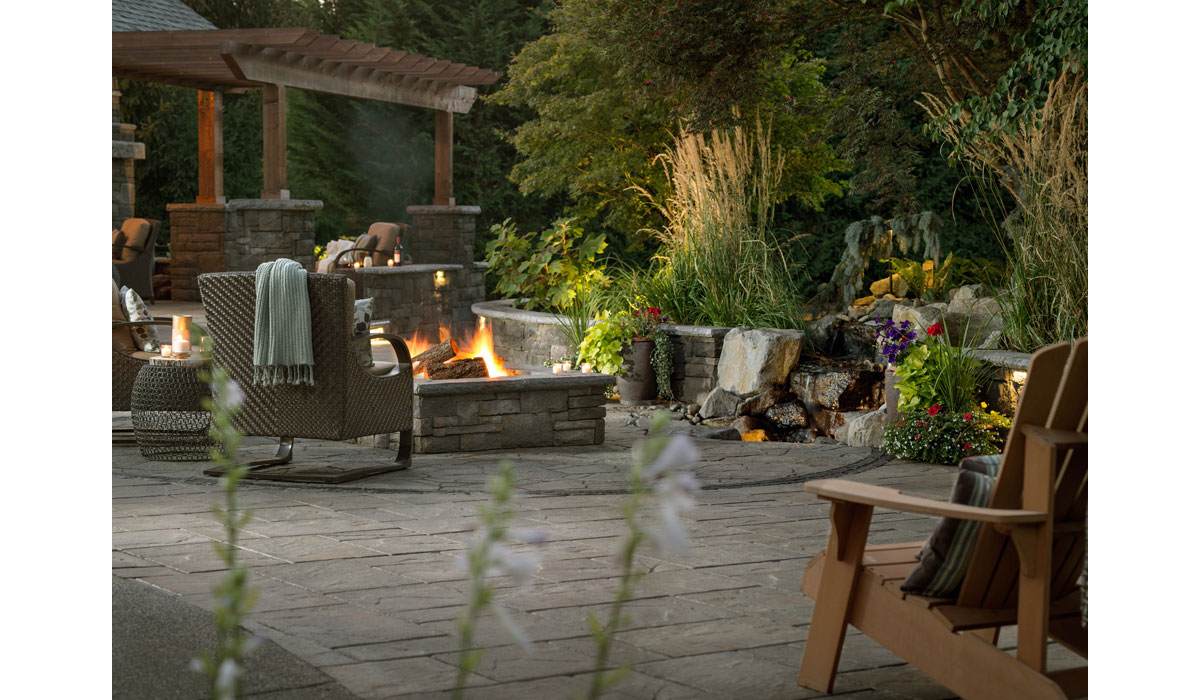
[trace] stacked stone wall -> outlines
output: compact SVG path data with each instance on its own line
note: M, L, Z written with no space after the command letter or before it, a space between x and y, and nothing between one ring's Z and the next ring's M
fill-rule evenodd
M227 271L253 271L263 262L284 258L295 260L311 272L315 266L315 214L324 204L318 200L232 200L226 205L228 214L224 238L225 262Z

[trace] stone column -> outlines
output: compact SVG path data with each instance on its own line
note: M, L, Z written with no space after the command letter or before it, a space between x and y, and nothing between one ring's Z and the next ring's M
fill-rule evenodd
M224 239L226 270L255 270L260 263L287 257L298 262L310 272L315 269L315 214L324 206L321 200L260 199L240 199L227 202L228 216Z
M175 203L166 206L170 219L170 258L171 298L175 301L199 301L199 295L196 279L199 274L226 271L225 239L226 235L226 203Z
M475 263L476 216L482 211L476 206L413 205L406 208L413 222L406 245L414 264L435 265L461 265L452 284L454 300L453 311L448 319L456 333L471 331L475 319L470 309L473 304L484 300L486 263Z
M178 301L199 301L196 277L205 273L256 269L260 263L281 258L293 259L311 271L315 266L315 214L324 204L318 200L232 200L224 204L212 203L167 204L171 225L171 265L172 299Z
M134 161L145 159L145 144L134 141L135 124L120 123L119 110L120 91L115 90L115 80L112 92L112 155L113 165L112 198L113 207L112 214L113 228L119 228L125 219L134 217L135 189Z

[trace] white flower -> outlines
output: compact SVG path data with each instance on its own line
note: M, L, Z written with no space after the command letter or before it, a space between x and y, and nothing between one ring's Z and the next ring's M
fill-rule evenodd
M696 506L692 494L699 490L699 483L690 472L671 472L657 483L655 489L659 497L660 505L660 523L649 529L651 535L662 550L666 552L676 552L686 548L689 544L689 538L680 518L680 511L690 510Z
M219 666L216 681L215 679L214 690L218 698L235 698L234 690L237 679L241 672L240 668L236 661L232 658L226 658Z
M496 617L509 634L523 649L527 654L533 651L532 645L528 637L523 630L508 613L508 611L500 605L494 603L489 606L491 611Z
M662 472L692 463L700 459L701 455L689 437L678 433L672 435L656 459L644 469L644 477L647 481L653 479Z
M239 385L234 379L229 379L221 386L213 384L212 391L214 404L219 408L227 411L235 409L241 406L244 401L244 394Z

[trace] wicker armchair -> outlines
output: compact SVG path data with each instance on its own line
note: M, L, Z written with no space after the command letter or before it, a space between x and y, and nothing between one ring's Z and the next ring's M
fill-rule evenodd
M121 230L123 236L119 242L114 241L113 257L112 262L116 272L123 284L135 290L148 303L153 303L154 298L152 280L155 262L155 248L160 226L160 221L140 218L131 218L124 221Z
M342 275L308 273L308 289L311 312L315 386L260 386L253 383L253 346L255 315L255 272L231 272L200 275L198 285L213 346L214 361L227 368L244 393L244 402L234 424L248 436L265 436L281 438L276 458L251 463L250 479L308 480L282 471L271 473L258 470L291 462L294 437L339 441L387 433L400 433L400 446L394 463L371 470L356 470L355 477L407 468L411 463L413 386L411 360L407 346L401 337L388 334L352 335L354 295L352 282ZM392 344L398 361L365 368L358 364L353 344L385 339Z

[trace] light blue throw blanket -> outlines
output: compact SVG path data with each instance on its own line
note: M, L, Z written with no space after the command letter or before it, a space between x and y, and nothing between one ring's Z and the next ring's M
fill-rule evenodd
M313 360L310 306L307 287L307 273L298 262L282 258L272 262L261 263L256 272L256 295L254 349L253 354L255 385L270 386L284 384L313 385Z

